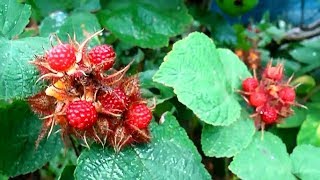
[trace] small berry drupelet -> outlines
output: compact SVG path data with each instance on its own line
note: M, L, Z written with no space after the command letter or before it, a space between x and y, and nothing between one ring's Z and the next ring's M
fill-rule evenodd
M84 100L78 100L70 103L67 108L67 112L66 113L68 122L70 125L71 126L77 129L82 130L92 127L92 125L96 122L97 118L97 113L95 108L92 103Z
M150 110L146 105L147 104L139 103L135 103L137 104L132 104L129 108L126 114L126 119L125 123L130 127L141 129L143 129L147 128L150 123L152 119L152 114Z
M54 47L46 54L46 58L50 67L54 70L60 72L66 71L72 67L75 64L76 60L75 50L71 45L67 44L61 44Z

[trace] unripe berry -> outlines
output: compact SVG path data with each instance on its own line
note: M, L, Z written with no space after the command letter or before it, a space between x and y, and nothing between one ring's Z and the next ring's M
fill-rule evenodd
M52 69L60 72L65 71L66 71L72 67L72 65L74 65L76 61L75 50L71 45L67 44L59 44L61 45L54 46L46 55L46 59L49 65Z
M242 84L242 89L247 92L251 92L253 91L258 87L259 83L257 79L255 78L250 77L250 78L245 79Z
M263 73L263 77L276 81L280 81L282 79L283 75L283 65L280 64L274 67L273 67L270 62L266 68Z
M250 104L251 105L255 107L261 106L265 104L267 101L267 95L265 93L261 92L252 92L254 93L250 94L249 100Z

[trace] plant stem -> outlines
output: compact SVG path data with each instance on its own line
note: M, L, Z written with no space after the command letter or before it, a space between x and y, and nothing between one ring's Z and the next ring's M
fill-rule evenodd
M75 145L75 143L72 137L71 136L70 134L69 137L69 138L71 142L73 149L77 157L79 157L80 154L79 151Z

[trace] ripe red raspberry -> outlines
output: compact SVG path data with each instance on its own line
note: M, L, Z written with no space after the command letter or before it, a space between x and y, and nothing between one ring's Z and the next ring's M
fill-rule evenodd
M103 65L103 69L106 70L110 69L113 65L115 61L114 62L115 57L115 53L112 47L108 45L101 45L94 47L88 54L90 62L94 64L99 64L104 63Z
M147 128L150 123L152 119L152 113L146 104L138 103L140 104L135 103L137 104L132 104L129 108L126 114L126 118L125 123L131 127L136 127L140 129L144 129Z
M70 67L71 69L72 65L76 62L75 50L71 45L67 44L61 44L52 48L46 55L47 61L49 65L53 70L60 71L67 71Z
M106 94L99 98L100 101L104 109L112 113L122 113L127 108L129 99L126 95L121 89L117 88L116 88L111 92Z
M72 102L68 105L66 115L67 115L67 119L70 125L75 128L82 130L86 129L90 127L96 122L97 118L97 113L95 108L92 103L84 100L78 100L73 102Z
M259 83L257 79L255 78L250 77L250 78L245 79L242 84L242 89L247 92L251 92L253 91L258 87Z
M261 106L265 104L267 101L267 95L265 93L261 92L254 92L250 95L249 99L250 105L254 106L255 107Z
M269 63L263 73L263 77L276 81L280 81L282 79L283 75L283 65L279 64L277 66L273 67L271 63Z
M276 122L278 118L277 110L273 107L269 106L265 106L261 109L261 113L260 111L262 121L266 124L272 124Z
M295 90L291 87L285 87L281 89L278 93L279 96L281 100L282 100L287 103L293 103L295 101L296 93L295 95Z

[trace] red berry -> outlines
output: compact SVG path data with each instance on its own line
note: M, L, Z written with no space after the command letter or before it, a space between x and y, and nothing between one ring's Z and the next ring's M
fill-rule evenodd
M101 45L97 46L92 49L91 50L88 55L89 57L90 62L94 64L99 64L103 63L103 69L106 70L110 69L113 66L115 57L115 53L112 47L108 45Z
M140 129L144 129L147 128L150 123L152 119L152 113L148 107L144 104L140 103L141 104L132 104L129 108L126 114L126 124L130 126L128 127L136 127Z
M261 92L254 92L250 95L249 99L250 105L254 106L255 107L261 106L265 104L267 101L267 95L265 93Z
M97 113L95 108L92 103L84 100L78 100L73 102L72 102L68 105L66 115L67 115L67 119L70 125L73 127L81 130L86 129L90 127L96 122L97 118Z
M258 87L259 83L257 79L253 78L248 78L244 80L242 84L242 89L247 92L251 92L253 91Z
M261 113L260 111L262 121L267 124L271 124L275 123L278 118L277 110L273 107L269 106L264 106L261 111Z
M280 64L274 67L273 67L270 62L266 68L263 73L263 77L276 81L280 81L282 79L283 75L283 65Z
M121 113L127 108L129 99L126 95L121 89L117 88L111 92L104 95L100 98L99 99L104 109L112 113Z
M61 44L52 48L46 55L47 61L49 65L53 70L60 71L66 71L72 67L76 61L75 50L71 45L67 44Z
M281 89L278 93L279 97L285 102L289 103L293 103L295 101L296 93L295 95L295 90L291 87L285 87Z

